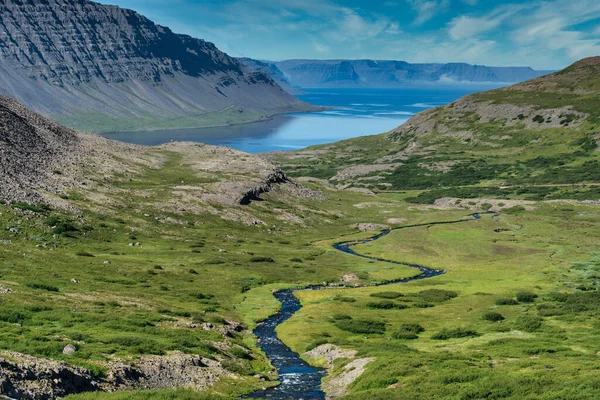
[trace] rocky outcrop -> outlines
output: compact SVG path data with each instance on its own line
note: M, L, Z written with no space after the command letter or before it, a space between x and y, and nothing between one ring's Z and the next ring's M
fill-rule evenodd
M252 188L242 195L241 199L239 201L240 205L245 205L250 204L251 201L260 201L260 195L267 192L271 191L275 184L287 183L288 179L284 172L278 169L267 176L265 180L258 185Z
M184 387L204 391L222 377L233 375L221 367L220 362L196 356L175 352L167 356L144 356L133 365L116 362L107 363L105 367L107 372L101 376L95 376L88 370L59 361L37 358L17 353L5 353L0 360L0 394L14 399L46 400L64 397L68 395L87 392L147 389L167 389Z
M38 190L42 189L52 191L54 186L53 182L55 177L64 166L81 151L81 139L76 132L49 121L30 111L12 99L0 96L0 198L12 200L36 200L40 198Z
M325 381L322 386L327 395L327 399L340 397L346 394L349 386L364 373L368 364L376 359L372 358L356 358L357 352L354 350L343 349L335 345L329 344L325 344L303 354L318 363L323 364L328 368L330 375ZM341 359L351 360L338 370L335 369L335 361Z
M368 232L384 230L389 229L389 226L386 225L369 222L370 223L360 223L356 224L356 228L362 232Z
M99 390L99 384L91 374L82 368L71 366L65 363L51 360L45 360L10 352L9 358L0 358L0 394L17 399L52 399L72 394Z
M285 193L297 198L322 198L322 194L310 190L289 180L280 168L260 157L228 148L192 143L174 142L154 148L127 144L63 127L31 111L12 99L0 95L0 200L50 203L61 208L73 208L64 200L72 190L84 193L90 201L97 199L100 204L106 204L116 191L123 191L113 183L133 180L141 170L161 168L166 160L165 155L171 154L182 158L182 163L205 182L199 185L173 184L172 196L168 202L154 205L159 209L171 212L214 212L238 220L230 211L212 207L207 203L219 203L232 209L247 204L281 184L290 187Z
M216 125L254 120L278 113L305 110L309 107L284 91L263 72L249 70L237 60L218 50L212 43L176 33L149 20L133 11L86 0L7 0L0 3L0 92L15 98L34 110L73 127L99 131L167 127L186 127Z

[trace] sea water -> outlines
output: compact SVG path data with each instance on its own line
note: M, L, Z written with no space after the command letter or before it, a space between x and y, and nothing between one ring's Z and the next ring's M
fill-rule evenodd
M296 97L315 105L333 107L321 112L280 115L266 121L222 127L193 129L165 130L142 132L120 132L104 134L109 138L135 144L156 145L173 141L188 141L227 146L250 153L270 152L280 150L295 150L314 145L328 143L361 136L378 134L390 131L407 121L411 116L424 110L449 103L469 93L498 87L499 86L467 85L456 87L436 87L397 89L305 89L303 94Z

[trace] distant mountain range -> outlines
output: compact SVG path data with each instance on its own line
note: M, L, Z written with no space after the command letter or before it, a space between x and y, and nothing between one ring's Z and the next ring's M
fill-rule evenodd
M284 91L266 74L250 70L235 59L220 51L211 43L184 35L175 34L170 29L158 25L133 11L82 0L5 0L0 3L0 93L13 97L37 112L72 127L94 131L129 130L211 126L259 120L274 114L311 109L310 105L300 101Z
M492 67L462 63L448 63L412 64L402 61L360 60L286 60L278 62L262 61L246 58L239 58L241 62L249 68L267 73L272 78L281 86L292 93L298 88L388 88L412 86L422 84L440 83L447 84L472 83L515 83L531 79L547 74L553 71L537 71L527 67Z

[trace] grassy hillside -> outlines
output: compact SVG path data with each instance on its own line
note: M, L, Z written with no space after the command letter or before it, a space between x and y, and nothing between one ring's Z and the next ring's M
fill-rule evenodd
M218 361L226 372L211 390L231 397L274 383L276 378L248 329L277 310L280 304L271 296L275 288L340 281L342 275L353 274L365 283L411 276L415 271L401 266L381 268L368 261L349 260L333 249L314 246L314 241L335 238L341 233L358 233L355 224L381 218L379 209L367 209L359 215L354 214L355 204L368 203L372 198L363 194L324 189L323 198L299 197L294 186L283 185L263 196L267 201L256 201L246 206L225 203L218 196L204 201L192 194L207 191L216 182L226 182L230 173L240 178L234 155L220 161L235 169L210 173L200 172L189 162L196 158L171 150L154 150L152 156L162 160L160 168L143 166L127 160L118 160L136 170L105 179L90 170L88 177L92 183L98 178L104 187L74 189L52 201L62 206L0 201L0 243L0 327L0 357L11 357L12 352L63 361L82 367L105 379L115 362L136 363L151 357L170 357L177 351ZM391 200L384 202L391 212L405 215L403 206ZM63 348L71 343L78 350L72 354L63 354ZM243 330L238 330L236 323L244 324Z
M600 139L600 97L597 74L600 57L583 60L560 72L510 87L467 96L446 106L426 111L415 116L404 125L387 134L348 140L330 145L318 146L292 153L277 153L270 156L294 176L311 176L328 179L331 183L345 187L361 187L379 191L425 190L408 201L428 204L441 197L482 197L538 200L563 199L600 199L600 191L595 185L600 182L600 154L597 150Z
M600 314L599 205L600 191L594 75L582 76L597 64L593 58L549 77L498 91L480 93L419 115L390 134L355 139L293 153L271 154L293 174L312 176L286 183L275 166L253 155L209 146L175 143L155 148L123 145L68 131L79 142L79 156L71 159L66 151L59 153L66 161L59 168L49 161L40 167L56 184L27 180L36 203L17 202L20 191L5 191L14 197L0 202L0 371L12 375L16 365L39 369L54 359L78 367L102 383L120 370L201 356L202 366L186 364L176 374L200 370L203 376L120 386L121 392L76 394L72 399L199 399L232 398L277 383L277 377L250 330L279 309L273 290L327 283L345 286L295 292L304 307L277 330L282 340L311 363L329 368L323 388L346 399L595 399L600 397L598 359L598 318ZM368 238L384 227L400 228L379 240L354 247L358 254L445 270L447 274L424 280L378 288L369 285L416 275L416 270L403 265L352 256L331 248L333 243ZM41 391L58 384L45 374L16 376ZM423 224L459 220L474 212L491 211L480 219L453 225ZM63 352L71 344L76 351Z

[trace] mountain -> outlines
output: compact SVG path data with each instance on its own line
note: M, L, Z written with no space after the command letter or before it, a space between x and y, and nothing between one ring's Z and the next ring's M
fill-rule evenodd
M229 205L248 204L270 190L273 184L289 182L284 173L275 166L258 157L228 148L196 144L173 143L155 148L132 145L107 139L97 135L78 131L62 126L30 110L11 98L0 96L0 195L1 201L43 202L61 205L60 199L73 190L82 190L88 192L103 192L114 175L135 174L139 166L160 165L165 161L153 151L167 151L174 154L185 153L186 163L207 169L206 175L211 177L203 183L197 200L218 202Z
M528 67L492 67L459 63L412 64L402 61L370 60L286 60L278 62L260 61L249 59L240 59L247 67L263 71L277 81L296 88L385 88L402 87L421 84L442 83L446 84L467 83L514 83L545 75L551 71L536 71Z
M249 58L239 58L238 60L248 68L252 70L257 71L263 72L273 79L279 86L289 93L294 94L299 94L303 91L294 88L287 79L284 73L277 67L276 63L267 61L262 61L256 60Z
M289 153L277 153L270 156L293 176L310 176L327 179L340 187L355 187L372 190L412 190L415 202L431 202L444 197L463 198L487 196L498 198L524 198L529 200L560 199L596 200L600 198L600 152L600 86L598 80L600 57L593 57L578 62L562 71L504 88L469 95L445 106L421 112L393 131L385 134L348 140Z
M133 11L82 0L8 0L0 3L0 93L13 97L35 111L74 128L99 131L174 128L221 125L259 120L279 113L308 110L310 106L289 95L264 73L249 70L235 59L220 51L211 43L188 36L174 33L168 28L158 25Z

